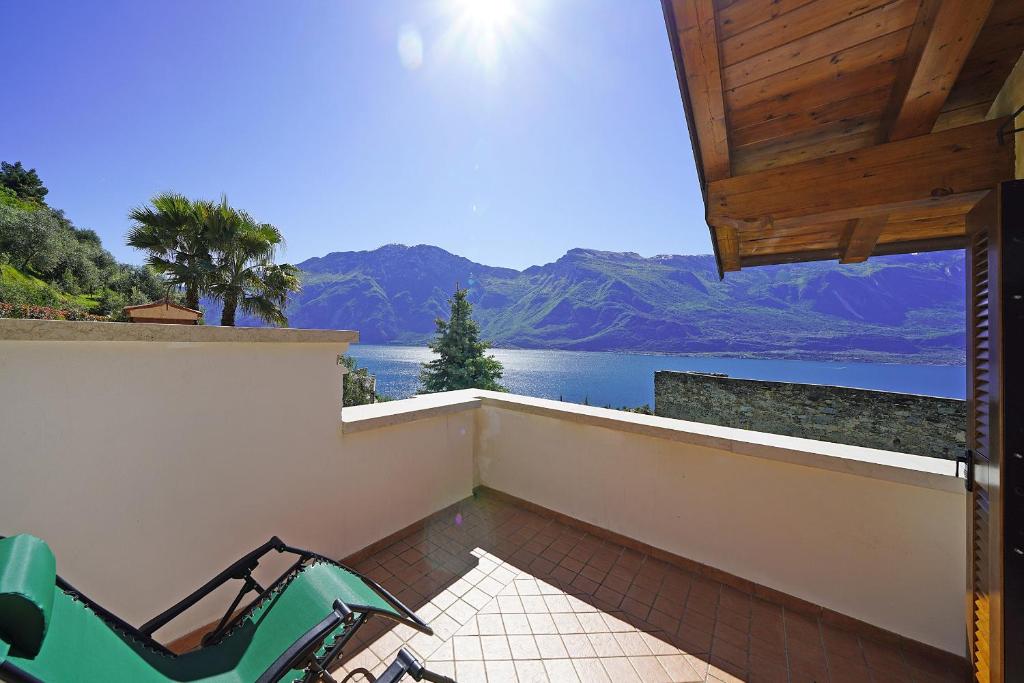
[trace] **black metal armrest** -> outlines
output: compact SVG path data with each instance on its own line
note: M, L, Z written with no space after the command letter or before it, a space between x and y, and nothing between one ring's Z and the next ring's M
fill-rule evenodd
M290 670L304 668L308 666L320 667L315 655L327 637L340 625L347 620L351 620L353 613L342 601L335 600L331 613L299 638L275 660L257 681L257 683L275 683Z
M406 649L400 649L395 659L389 667L376 679L375 683L398 683L407 673L414 681L426 681L430 683L457 683L452 678L426 670Z
M271 550L284 551L287 547L278 537L274 536L267 542L242 557L176 604L142 625L138 630L147 636L151 636L155 632L197 603L223 584L232 579L245 579L258 565L261 558Z
M403 615L406 624L428 635L433 635L433 629L413 611L377 582L352 568L334 560L309 550L285 545L282 551L296 554L302 557L314 558L342 568L359 578L376 593L396 611ZM370 608L360 609L364 606L349 605L356 611L363 611L370 613L377 611Z

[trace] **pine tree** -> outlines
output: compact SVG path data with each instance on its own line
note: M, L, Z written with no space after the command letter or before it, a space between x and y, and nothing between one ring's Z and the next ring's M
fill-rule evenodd
M501 363L491 355L484 355L488 345L479 339L479 327L472 317L472 307L467 298L467 291L457 286L453 297L449 299L450 317L448 321L438 318L436 322L436 336L428 346L439 356L424 365L420 378L423 393L430 393L473 388L498 391L507 390L498 383L503 371Z

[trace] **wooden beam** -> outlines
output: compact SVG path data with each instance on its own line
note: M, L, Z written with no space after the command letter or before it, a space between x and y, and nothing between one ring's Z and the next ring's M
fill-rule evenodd
M872 254L886 224L888 219L887 215L881 214L867 217L852 221L847 233L844 238L844 243L841 248L840 263L859 263L865 261Z
M710 225L723 225L730 219L748 223L767 219L776 224L798 225L821 221L824 215L833 220L861 218L870 206L872 213L887 213L886 207L897 205L905 206L920 202L989 190L999 182L1013 178L1013 145L1000 145L995 134L1004 119L996 119L941 132L711 182L707 194L707 220Z
M722 224L714 227L714 232L717 245L718 257L722 272L730 272L739 271L741 267L739 253L739 242L737 229L731 225Z
M907 51L892 91L890 102L879 129L879 142L901 140L930 133L992 7L993 0L922 0L908 43Z
M961 249L966 246L966 237L962 236L880 244L876 248L873 255L878 256L884 255L938 251ZM838 250L822 250L764 254L742 257L742 267L752 267L813 261L833 260L839 257Z
M675 20L688 93L706 182L727 178L731 175L730 156L714 6L712 0L672 0L671 5Z

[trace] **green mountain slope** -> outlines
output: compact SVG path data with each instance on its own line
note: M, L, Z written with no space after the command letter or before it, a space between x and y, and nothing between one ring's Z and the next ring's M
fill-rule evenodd
M962 363L964 356L964 259L960 252L883 257L853 266L819 263L753 268L718 279L712 256L661 256L646 259L636 254L574 249L553 263L518 271L478 264L435 247L390 245L372 251L334 253L299 264L304 273L304 289L286 309L292 326L358 329L364 343L422 343L433 333L433 318L446 312L445 302L457 282L468 289L484 336L497 346L513 347L727 354Z

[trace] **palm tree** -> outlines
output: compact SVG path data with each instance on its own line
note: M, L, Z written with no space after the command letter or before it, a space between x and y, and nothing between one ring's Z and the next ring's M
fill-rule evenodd
M220 204L212 208L206 221L212 238L215 261L215 269L208 286L209 292L223 300L221 325L234 326L237 309L275 325L288 325L283 311L289 293L299 291L299 271L294 265L273 263L276 250L284 242L280 231L273 225L258 222L245 212L231 208L224 197Z
M213 206L209 203L192 201L178 193L163 193L152 198L150 205L132 209L128 216L134 223L126 238L128 245L148 252L147 261L157 272L165 275L170 283L184 288L184 303L188 308L198 309L200 296L204 293L213 269L213 262L210 250L210 237L204 215Z

